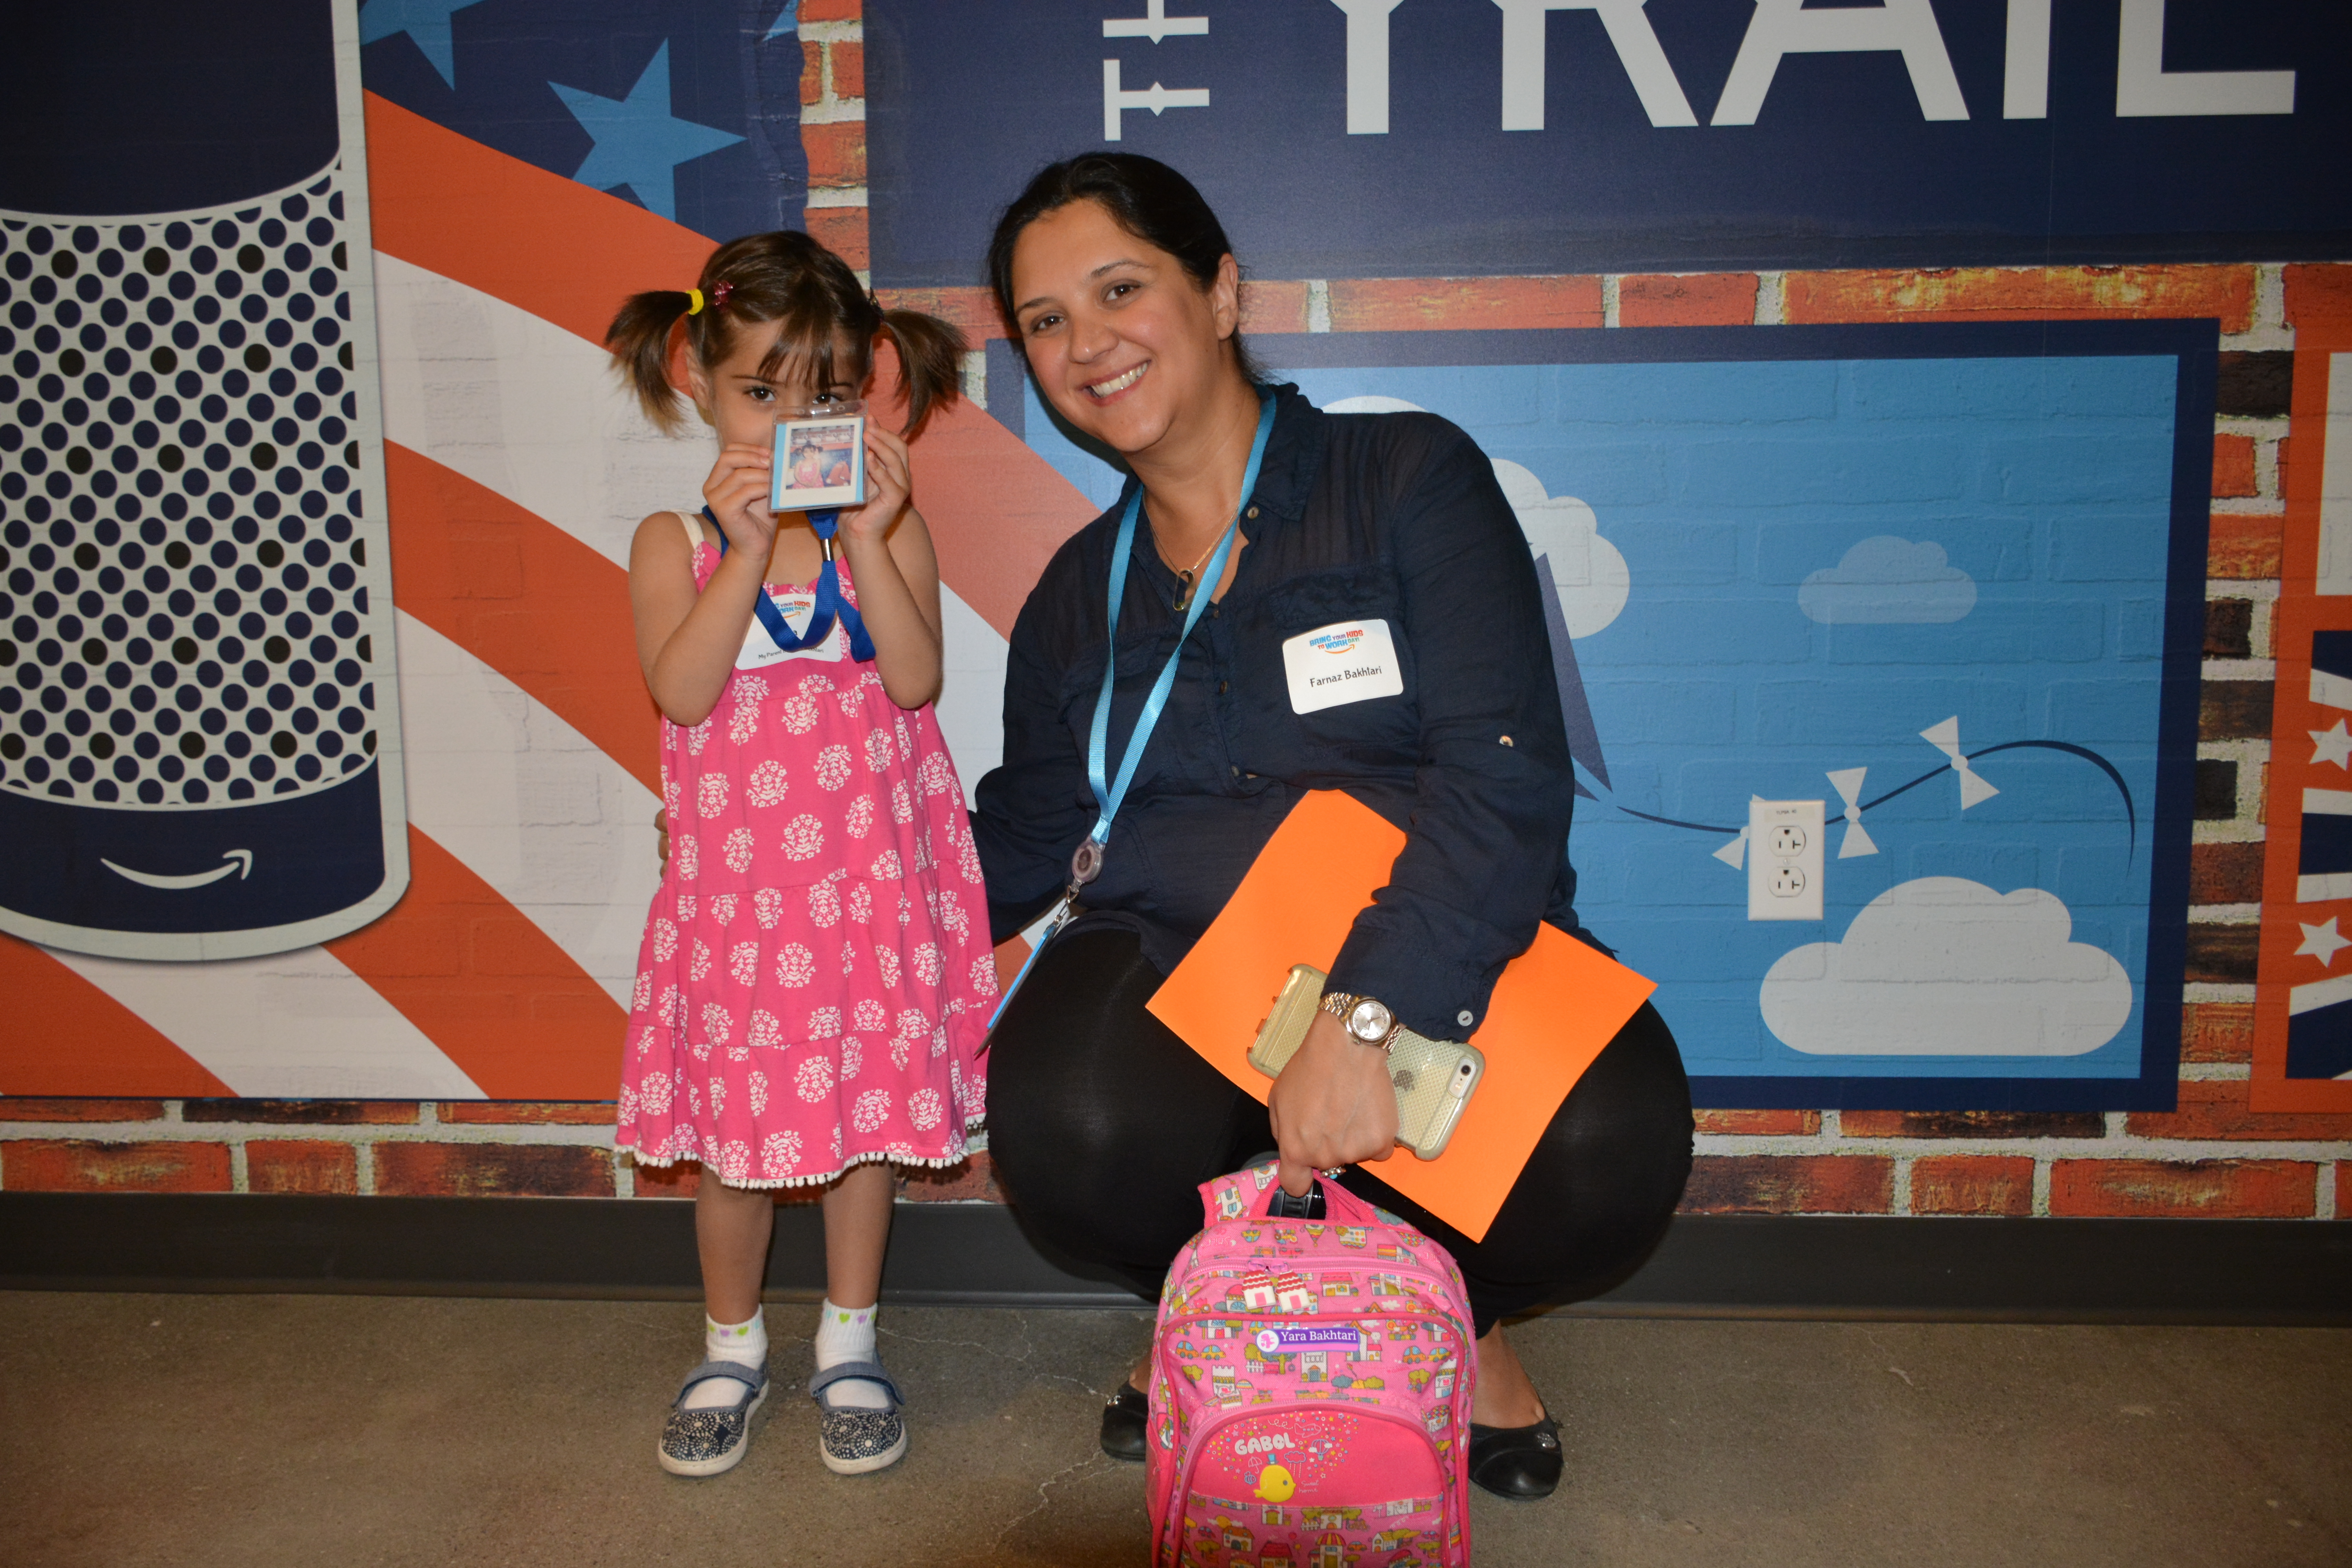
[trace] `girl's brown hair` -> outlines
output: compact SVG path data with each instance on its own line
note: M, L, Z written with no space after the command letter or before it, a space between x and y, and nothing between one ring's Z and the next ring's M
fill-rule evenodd
M614 363L648 416L661 428L673 434L683 425L682 397L667 378L671 333L683 320L688 349L698 365L716 366L733 353L742 331L755 325L778 324L781 328L759 371L772 378L792 359L803 356L819 388L843 381L862 385L871 369L876 337L887 333L898 352L908 406L908 437L919 435L932 409L960 395L960 360L967 342L956 327L921 311L882 309L838 257L803 232L781 231L745 237L720 247L706 262L697 284L705 304L696 311L688 291L659 289L630 296L614 320L604 340ZM846 336L855 363L835 366L835 342Z

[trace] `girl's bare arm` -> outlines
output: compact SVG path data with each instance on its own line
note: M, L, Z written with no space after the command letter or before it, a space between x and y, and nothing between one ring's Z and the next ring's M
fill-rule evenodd
M732 447L723 449L704 491L731 545L702 593L696 593L692 549L676 513L658 513L643 520L632 542L630 591L641 668L656 704L675 723L698 724L715 706L740 649L774 545L775 518L766 510L770 456L756 447Z

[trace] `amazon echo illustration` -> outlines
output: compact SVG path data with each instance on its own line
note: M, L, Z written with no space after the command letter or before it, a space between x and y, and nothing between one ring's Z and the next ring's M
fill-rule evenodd
M56 948L138 960L205 960L285 952L354 930L389 910L408 881L354 0L217 0L202 7L146 3L14 8L0 56L0 930Z

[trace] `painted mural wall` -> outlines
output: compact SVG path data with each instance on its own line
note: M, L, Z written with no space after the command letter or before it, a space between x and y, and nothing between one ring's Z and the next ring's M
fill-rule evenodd
M1805 8L1790 0L1370 0L974 7L914 0L552 7L529 0L248 0L93 59L79 37L26 36L55 80L12 99L11 144L47 147L0 187L6 666L0 689L0 1184L400 1191L665 1192L600 1143L654 857L654 722L625 632L625 546L638 516L691 501L709 457L642 424L595 344L623 294L688 280L713 243L758 227L807 226L902 301L966 326L969 397L919 446L919 500L939 542L950 626L942 723L967 782L993 763L1005 632L1045 556L1117 493L1118 473L1055 428L975 284L992 210L1046 158L1111 144L1184 167L1229 221L1260 355L1326 406L1434 409L1480 439L1548 570L1556 662L1579 768L1580 915L1661 988L1706 1110L1690 1206L1845 1212L2334 1214L2352 1100L2333 925L2336 680L2352 681L2326 542L2347 484L2323 454L2351 400L2352 299L2347 24L2332 6L2171 1ZM54 133L78 71L147 71L192 132ZM1757 803L1796 803L1807 832L1750 831ZM984 1195L985 1160L921 1192Z

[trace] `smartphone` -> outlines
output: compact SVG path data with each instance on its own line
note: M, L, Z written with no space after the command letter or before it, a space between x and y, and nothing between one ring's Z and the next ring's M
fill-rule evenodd
M226 0L223 5L144 12L137 27L96 27L70 9L33 7L10 20L11 45L49 63L58 100L137 103L53 135L34 100L0 105L0 266L14 300L0 329L0 931L78 952L161 962L234 958L298 949L368 924L398 900L408 876L355 7L350 0Z
M1485 1072L1483 1054L1467 1043L1433 1040L1402 1029L1387 1053L1399 1110L1398 1142L1423 1160L1434 1160L1443 1152ZM1328 976L1311 965L1295 965L1261 1025L1248 1056L1251 1065L1270 1078L1278 1076L1298 1047L1318 1009Z

